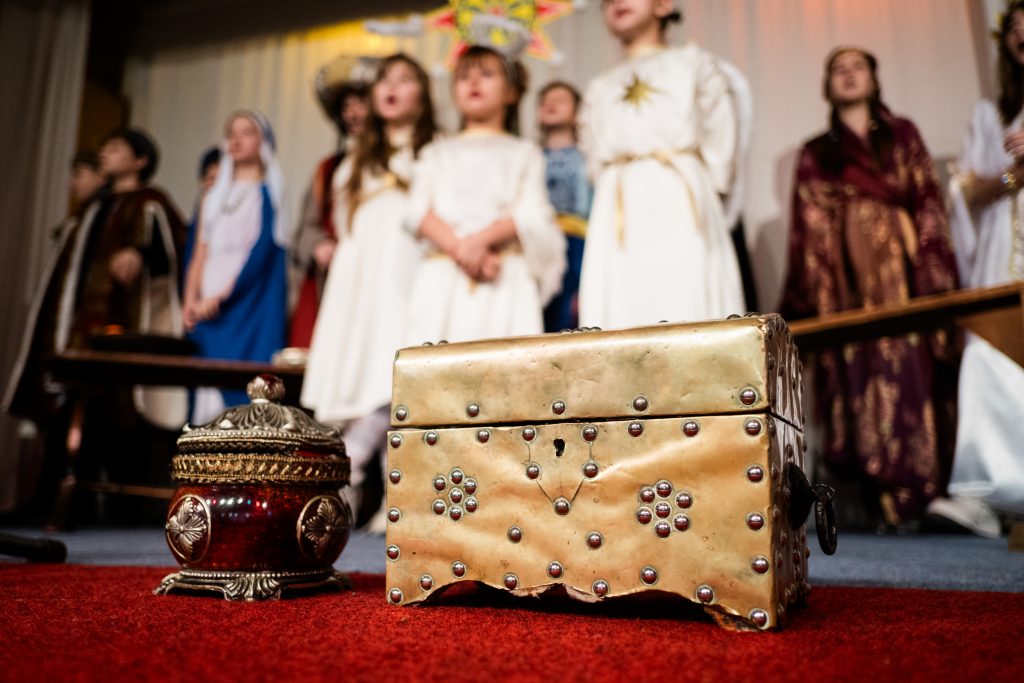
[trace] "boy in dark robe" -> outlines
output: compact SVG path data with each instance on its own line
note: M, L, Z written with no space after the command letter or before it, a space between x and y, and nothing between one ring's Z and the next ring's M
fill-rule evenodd
M177 276L177 261L186 233L179 213L163 192L147 185L158 163L158 152L152 140L140 130L121 129L108 136L100 150L100 170L107 179L107 187L62 234L56 251L33 303L21 350L3 403L7 412L35 421L47 440L42 489L50 488L66 463L65 447L73 454L82 443L82 426L89 423L89 431L117 442L127 450L138 447L137 430L149 424L168 429L179 429L186 417L186 397L182 389L119 390L110 386L89 391L87 397L55 381L47 366L48 357L73 348L88 348L91 338L118 333L138 333L180 337L183 331ZM113 456L120 448L110 442L103 447Z

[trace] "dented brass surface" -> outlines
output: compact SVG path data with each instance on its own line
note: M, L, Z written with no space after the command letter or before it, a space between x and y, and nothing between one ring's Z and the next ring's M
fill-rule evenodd
M453 582L476 581L520 595L533 595L559 584L574 598L595 601L651 590L673 593L759 629L784 625L787 609L807 592L806 531L790 528L785 465L803 466L804 439L801 429L799 360L784 323L777 315L707 323L446 345L403 350L396 361L394 402L407 408L406 418L389 439L387 506L396 511L388 525L387 595L390 603L404 605L423 601ZM552 409L565 402L563 415Z
M780 316L775 314L722 321L669 324L615 331L560 334L406 348L396 354L392 405L405 407L405 418L395 426L408 427L504 424L612 418L622 416L656 417L744 412L771 412L796 425L804 424L800 396L800 362L787 327ZM745 402L741 394L750 388L756 393L753 402Z

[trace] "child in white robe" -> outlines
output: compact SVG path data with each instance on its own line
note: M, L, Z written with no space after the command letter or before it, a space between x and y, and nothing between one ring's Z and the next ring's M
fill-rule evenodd
M976 105L956 174L950 182L951 216L950 225L963 287L984 288L1024 281L1024 200L1021 189L1024 178L1024 104L1020 94L1024 71L1024 3L1019 0L1009 5L998 28L998 55L1001 93L997 101L983 100ZM998 537L1002 531L995 510L1019 519L1024 513L1024 409L1020 400L1024 377L1020 354L1011 358L1013 334L1004 332L1002 350L981 335L968 330L959 376L957 443L949 487L950 499L935 499L927 510L985 537ZM998 341L998 330L988 330L986 336Z
M617 328L673 321L719 318L745 311L741 281L734 249L723 214L722 198L732 191L738 144L738 128L734 98L715 57L690 43L676 48L665 46L665 26L681 17L669 0L607 0L603 5L605 24L626 50L627 60L592 81L585 96L582 117L582 142L596 187L582 269L579 304L581 325Z
M408 224L429 250L416 275L410 311L410 344L536 334L543 332L542 306L560 289L565 266L565 241L547 197L543 154L537 144L517 137L517 107L525 87L525 73L521 65L484 46L473 46L461 56L455 69L454 99L465 125L460 135L428 145L420 156L412 189Z
M333 179L334 221L338 234L338 243L329 268L320 309L313 332L301 400L322 422L346 424L344 439L352 465L351 480L353 499L357 498L366 475L365 470L375 451L383 447L389 425L392 367L395 351L405 345L407 313L412 278L421 255L418 246L403 227L415 157L434 136L435 126L427 73L414 60L400 53L384 60L371 90L371 118L355 152L346 157ZM368 525L372 531L384 531L383 507Z

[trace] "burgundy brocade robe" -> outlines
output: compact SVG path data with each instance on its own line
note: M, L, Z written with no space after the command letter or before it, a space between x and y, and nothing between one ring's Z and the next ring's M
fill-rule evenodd
M958 286L945 206L938 186L933 163L915 126L909 120L887 116L895 137L892 151L880 166L866 143L845 127L812 140L801 150L793 200L788 272L781 309L791 319L904 301L910 298L954 289ZM825 428L824 458L836 475L860 478L888 521L895 523L920 514L927 502L944 491L952 456L955 421L955 366L959 344L952 336L943 331L927 335L914 334L846 345L821 352L814 361L817 413Z

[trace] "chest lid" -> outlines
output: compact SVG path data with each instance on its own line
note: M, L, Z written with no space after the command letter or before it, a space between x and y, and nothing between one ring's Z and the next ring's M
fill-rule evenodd
M636 416L655 417L749 413L770 413L802 429L801 372L799 357L786 323L777 313L715 321L667 324L611 331L588 330L451 344L443 343L399 350L394 367L392 422L396 427L487 425L611 419Z

